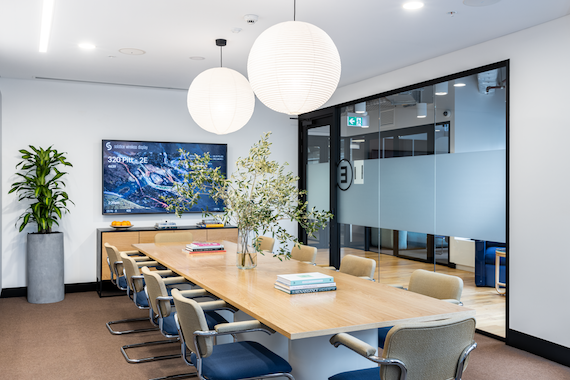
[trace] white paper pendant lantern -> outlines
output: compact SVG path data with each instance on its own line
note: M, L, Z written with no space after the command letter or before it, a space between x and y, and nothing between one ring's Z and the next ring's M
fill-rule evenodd
M341 64L339 53L331 38L321 29L309 23L297 21L289 21L272 26L263 32L256 40L250 52L248 60L248 75L251 86L260 101L273 110L291 115L297 115L315 110L324 104L332 95L336 89L340 78Z
M188 109L193 119L199 126L207 131L220 135L235 132L244 126L250 119L253 113L255 104L255 96L247 79L241 74L229 68L220 67L206 70L198 75L193 81L189 89L187 99Z

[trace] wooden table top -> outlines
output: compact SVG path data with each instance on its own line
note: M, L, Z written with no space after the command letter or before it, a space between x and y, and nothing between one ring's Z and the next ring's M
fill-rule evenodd
M236 268L236 243L224 242L227 252L212 254L191 254L184 250L184 245L177 243L155 244L133 244L135 248L182 276L258 320L292 340L318 336L332 335L341 332L350 332L395 325L399 322L411 321L418 322L445 318L474 316L476 311L411 292L326 269L292 260L282 262L268 254L264 256L258 255L258 267L251 270L244 270ZM274 284L279 274L305 273L318 272L332 275L337 285L336 291L290 295L274 288Z

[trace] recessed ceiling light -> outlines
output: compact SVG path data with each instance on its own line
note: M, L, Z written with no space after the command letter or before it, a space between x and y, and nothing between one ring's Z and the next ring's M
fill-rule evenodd
M146 52L140 49L132 48L123 48L118 51L120 52L127 55L142 55L146 53Z
M408 2L403 4L403 8L409 10L413 10L422 8L424 5L424 3L423 2L415 1L411 1L413 2Z
M454 87L463 87L467 85L464 83L458 82L454 84Z
M192 60L203 60L206 58L199 56L193 56L189 58Z
M80 48L85 49L95 49L96 47L95 45L88 43L82 43L78 45Z

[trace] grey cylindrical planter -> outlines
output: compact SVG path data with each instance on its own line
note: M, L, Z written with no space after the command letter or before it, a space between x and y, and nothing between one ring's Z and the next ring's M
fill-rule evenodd
M36 233L27 235L27 296L28 302L41 304L58 302L63 300L65 292L64 279L64 258L63 233L59 232L44 234Z

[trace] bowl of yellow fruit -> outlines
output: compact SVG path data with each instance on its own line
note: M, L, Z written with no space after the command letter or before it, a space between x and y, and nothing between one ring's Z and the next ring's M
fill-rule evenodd
M116 228L120 228L118 229L125 228L129 228L133 226L130 221L114 221L111 223L111 227Z

